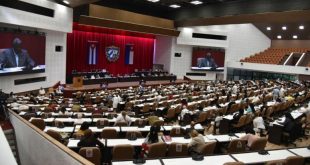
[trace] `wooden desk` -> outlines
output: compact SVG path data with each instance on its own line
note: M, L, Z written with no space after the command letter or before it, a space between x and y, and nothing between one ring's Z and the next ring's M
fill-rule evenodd
M296 154L297 155L301 156L305 158L310 158L310 150L306 148L293 148L295 149L290 149L288 150Z
M207 135L205 136L205 140L215 140L219 142L229 142L234 139L239 139L239 138L235 136L223 135L214 135L210 134L212 135Z
M117 145L129 144L133 146L140 146L144 143L145 139L143 138L139 138L135 140L121 139L106 139L107 140L103 139L99 141L103 142L101 143L106 142L106 144L107 147L113 147Z
M71 133L74 132L74 127L66 127L62 128L54 127L46 126L44 130L45 133L47 130L53 130L59 132L67 133Z
M278 150L268 151L269 154L267 155L262 155L258 154L258 152L245 153L237 154L232 154L233 157L239 161L241 161L246 164L253 164L260 163L264 163L268 161L279 160L285 159L290 156L295 156L295 154L294 154L289 151L285 149L286 150Z
M103 131L101 130L108 129L114 129L117 131L115 132L120 132L120 127L108 127L100 128L93 126L89 127L89 129L93 132L97 133L101 133ZM76 127L75 132L76 132L80 129L81 125L76 125Z
M204 165L208 164L213 165L222 165L227 162L236 162L231 156L227 155L218 155L214 156L206 156L205 155L204 160L200 161L195 161L191 159L193 158L182 158L166 159L162 159L163 163L166 165L181 165L179 164L190 165L194 164L197 165Z
M161 160L146 160L146 162L142 165L162 165L160 161ZM136 165L132 162L134 161L122 161L118 162L112 162L112 165Z

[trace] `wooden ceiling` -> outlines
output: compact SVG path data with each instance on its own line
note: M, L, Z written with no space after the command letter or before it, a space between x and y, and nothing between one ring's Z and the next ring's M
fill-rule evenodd
M274 40L310 40L310 22L295 22L293 23L258 23L254 24L255 26L267 36L271 39ZM303 29L299 29L299 26L303 26L305 28ZM286 26L286 30L283 30L282 27ZM298 37L295 39L293 38L294 34L295 35ZM270 30L267 30L267 27L270 27ZM281 38L279 39L276 37L281 36Z
M271 39L277 39L277 35L281 35L283 39L292 39L292 35L298 35L298 39L304 40L306 39L310 39L310 0L199 0L204 3L201 5L194 5L189 2L192 0L161 0L155 3L144 0L66 0L70 3L69 6L74 8L74 10L79 9L88 4L93 4L147 15L163 18L170 19L175 22L175 27L201 26L216 25L235 24L252 23L257 27ZM177 9L169 8L170 4L179 4L181 7ZM305 29L301 30L298 29L299 25L304 25ZM78 18L85 13L76 12ZM281 28L286 25L288 29L283 32ZM62 0L51 0L59 3L64 4ZM270 27L273 29L267 32L266 27Z

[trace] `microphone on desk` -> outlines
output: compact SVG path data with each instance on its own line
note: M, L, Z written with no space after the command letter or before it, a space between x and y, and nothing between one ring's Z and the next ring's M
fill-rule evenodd
M0 70L3 70L5 64L4 63L0 63Z
M265 150L260 150L262 151L258 151L258 154L263 155L269 155L269 152Z
M142 158L137 158L139 159L134 159L133 162L135 164L143 164L147 161L146 160Z

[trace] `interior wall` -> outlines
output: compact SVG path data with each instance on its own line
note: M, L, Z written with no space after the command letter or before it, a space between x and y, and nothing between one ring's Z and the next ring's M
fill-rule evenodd
M5 76L0 77L0 89L3 89L4 92L22 92L37 89L41 87L49 87L60 81L64 84L66 76L65 74L66 68L66 33L72 31L72 9L49 1L35 0L23 0L23 1L37 5L55 10L55 14L54 17L49 17L22 11L0 6L0 21L2 28L3 26L7 27L14 28L20 27L21 29L36 30L46 33L46 45L45 60L46 68L44 73L39 73L19 75ZM14 80L21 79L30 78L34 78L37 77L46 77L46 81L42 82L32 83L20 85L14 85ZM63 46L63 52L55 52L55 45Z
M82 164L74 158L69 155L61 149L43 137L30 127L24 123L14 115L10 115L11 122L14 128L15 132L19 155L21 165L57 165L55 164L62 165L60 164L67 165L77 165Z
M189 72L191 67L192 55L192 47L194 47L190 45L186 45L176 44L174 41L173 50L171 56L171 68L170 72L176 75L178 79L182 79L186 74L186 72ZM176 57L175 58L174 53L181 53L181 57Z
M38 29L44 29L56 31L67 32L71 32L72 30L72 24L73 12L72 8L69 8L65 6L57 4L53 2L45 0L21 0L25 2L54 10L54 17L50 17L44 16L37 14L32 13L14 9L6 7L0 6L0 22L9 24L22 26L31 27Z
M309 48L310 50L310 40L272 40L271 45L272 48Z
M268 48L269 48L271 44L271 40L264 34L252 24L241 24L239 25L227 25L230 30L228 38L229 42L229 46L226 52L226 56L225 61L239 61L244 58L259 52L263 51Z
M171 68L170 62L171 63L172 46L175 39L174 37L164 36L156 36L156 38L155 43L156 41L155 48L155 54L153 63L156 64L163 64L164 66L164 70L170 72Z
M197 46L212 47L216 47L225 49L225 64L229 61L239 61L239 60L269 48L271 44L271 40L254 26L255 25L249 24L241 24L239 25L226 25L206 26L192 27L178 28L181 32L180 35L173 44L171 50L170 59L171 57L170 68L171 68L170 72L176 74L178 78L182 78L188 72L206 72L208 76L208 74L213 74L208 71L191 71L192 52L192 48ZM220 40L202 39L192 38L192 33L198 33L209 34L222 35L227 36L227 40ZM182 57L174 57L175 52L182 53ZM224 72L224 79L226 79L226 66Z
M298 75L298 80L301 81L310 81L310 75Z
M280 73L286 74L299 75L299 74L304 75L310 75L310 71L306 69L308 68L306 67L286 66L280 65L264 64L254 63L238 62L231 61L227 62L227 67L232 68L250 70L261 71L265 72Z

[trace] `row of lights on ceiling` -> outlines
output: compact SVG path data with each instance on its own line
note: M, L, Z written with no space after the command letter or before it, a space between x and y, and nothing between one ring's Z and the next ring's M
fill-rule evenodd
M299 28L299 30L304 30L305 27L302 25L300 25ZM282 30L284 31L288 29L287 28L286 26L282 26ZM294 39L298 39L298 36L297 35L293 35L292 38ZM279 35L278 34L277 39L282 39L282 37L283 36ZM273 29L270 27L265 28L269 31L270 31Z
M194 5L198 5L203 4L203 2L198 0L194 0L190 2L190 3ZM172 4L168 7L175 8L180 8L181 6L177 4ZM147 0L147 1L155 3L161 1L159 0Z
M298 39L298 36L297 35L293 35L292 38L294 39ZM277 39L282 39L282 37L283 36L279 35L278 34Z
M300 30L304 30L305 27L302 25L300 25L299 28ZM287 30L287 27L286 26L282 26L282 30ZM269 31L273 30L270 28L272 27L270 27L265 28Z

